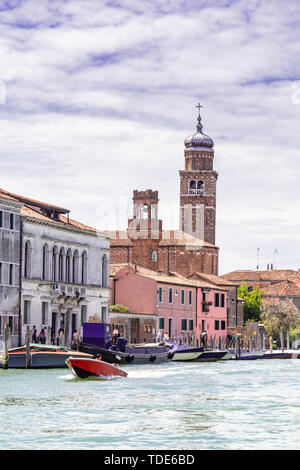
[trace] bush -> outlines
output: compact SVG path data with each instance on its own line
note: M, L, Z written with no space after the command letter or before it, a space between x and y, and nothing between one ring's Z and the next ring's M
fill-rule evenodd
M115 305L110 305L109 310L111 312L128 313L130 313L130 309L124 305L122 304L117 304Z

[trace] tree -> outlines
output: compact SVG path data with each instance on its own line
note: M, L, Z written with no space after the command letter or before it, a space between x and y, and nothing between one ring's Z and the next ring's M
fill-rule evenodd
M255 321L259 321L260 319L261 308L263 296L263 292L257 287L257 288L253 290L249 290L249 286L244 282L242 282L241 286L239 286L237 291L240 298L244 299L244 321L254 320Z
M266 308L262 313L261 317L266 329L267 333L275 339L279 339L281 331L285 335L292 330L298 329L300 326L300 314L297 308L291 299L285 299L287 300L280 301L275 305Z
M130 313L130 309L126 306L122 304L116 304L114 305L110 305L109 310L111 312L128 313Z

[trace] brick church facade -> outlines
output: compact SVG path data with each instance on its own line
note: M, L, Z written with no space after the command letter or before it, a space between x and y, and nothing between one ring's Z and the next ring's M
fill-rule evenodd
M179 171L180 181L180 215L179 230L163 231L163 223L158 218L158 192L149 189L142 191L133 190L133 218L128 220L128 228L124 231L110 231L111 243L111 263L132 263L139 266L168 274L174 272L187 276L194 272L218 275L218 259L219 249L215 244L216 208L216 184L218 175L213 166L214 157L213 140L202 132L202 126L200 112L200 105L198 105L199 111L198 119L195 133L185 139L185 148L184 152L185 168Z

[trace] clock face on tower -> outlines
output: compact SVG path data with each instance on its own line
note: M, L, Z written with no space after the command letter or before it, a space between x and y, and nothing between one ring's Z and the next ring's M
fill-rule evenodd
M155 262L157 261L157 253L158 252L154 251L152 253L152 261Z

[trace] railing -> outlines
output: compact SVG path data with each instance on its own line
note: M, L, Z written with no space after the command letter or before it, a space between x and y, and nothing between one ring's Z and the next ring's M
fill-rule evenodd
M193 195L204 195L204 189L189 189L189 190L188 194Z

